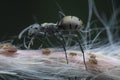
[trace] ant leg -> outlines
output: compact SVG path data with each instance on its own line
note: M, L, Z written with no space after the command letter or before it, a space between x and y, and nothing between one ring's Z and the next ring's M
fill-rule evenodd
M64 36L61 36L63 43L62 41L63 48L65 52L65 58L66 56L67 65L69 63L67 54L65 46L64 42L65 44L65 41L63 37Z
M78 36L74 36L78 39L76 39L82 52L83 56L83 60L85 67L85 68L88 72L86 61L85 58L85 54L81 44L78 38Z
M58 33L59 37L62 39L61 43L63 47L65 53L65 57L68 65L69 63L68 58L66 50L64 37L63 37L61 33ZM54 36L55 36L55 35L54 34Z
M30 46L33 45L33 40L36 38L33 37L31 38L29 44L28 42L28 46L26 43L26 39L25 41L26 37L24 37L24 46L26 49L30 49Z
M24 47L27 49L28 48L26 44L26 41L25 37L26 39L26 35L23 40Z
M33 40L36 38L32 37L28 45L28 49L30 49L30 46L33 45Z
M55 47L54 46L53 44L50 40L47 36L45 37L48 43L48 45L49 43L51 47Z

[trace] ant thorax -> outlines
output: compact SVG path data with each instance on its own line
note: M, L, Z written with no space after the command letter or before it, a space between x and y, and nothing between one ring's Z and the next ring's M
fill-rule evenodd
M57 24L53 23L43 23L42 25L41 23L41 28L42 26L41 31L42 31L47 34L51 34L49 35L56 33L58 28L57 29Z

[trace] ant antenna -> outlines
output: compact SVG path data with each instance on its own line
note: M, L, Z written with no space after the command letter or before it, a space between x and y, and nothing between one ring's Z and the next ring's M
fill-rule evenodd
M65 17L65 14L61 11L59 11L59 15L60 14Z
M66 16L65 15L63 10L57 1L58 0L54 0L54 1L57 6L59 10L59 12L62 16Z

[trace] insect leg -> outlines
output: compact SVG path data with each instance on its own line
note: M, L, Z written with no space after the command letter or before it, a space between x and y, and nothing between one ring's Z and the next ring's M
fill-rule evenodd
M26 49L30 49L31 45L33 45L33 41L35 38L36 37L32 37L28 43L28 46L26 43L26 35L23 39L24 46Z
M19 33L18 38L19 39L21 39L23 35L26 31L28 31L31 26L30 26L26 28Z
M28 48L26 44L26 35L23 40L24 47L27 48Z
M68 37L71 36L71 37L74 37L78 43L82 53L83 54L83 62L84 62L85 68L88 71L88 69L87 69L87 64L86 65L85 54L81 44L79 40L79 36L78 35L74 35L72 34L71 35L69 34L69 35L65 35L68 36ZM63 45L64 45L64 42ZM64 41L66 41L64 40ZM62 35L61 35L62 36ZM63 38L64 39L64 38Z
M85 68L88 72L86 61L85 58L85 54L81 44L79 40L79 37L77 35L73 37L75 37L78 39L76 39L78 43L80 48L83 55L83 60L85 67Z
M69 63L67 54L65 46L65 43L64 45L65 41L62 35L61 37L63 41L62 43L64 51L65 51L65 55L67 63L68 64Z
M35 38L36 37L32 37L28 45L28 48L26 49L30 49L30 46L33 45L33 41Z
M61 33L58 33L59 37L62 39L61 43L63 47L65 53L65 57L68 65L68 63L69 63L67 54L66 50L64 37L63 37ZM54 36L55 36L55 35L54 34Z

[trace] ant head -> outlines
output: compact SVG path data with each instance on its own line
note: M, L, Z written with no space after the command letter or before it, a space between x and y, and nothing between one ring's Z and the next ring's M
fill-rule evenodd
M38 33L41 27L38 23L36 23L32 25L31 24L28 30L28 34L29 36L34 34Z

